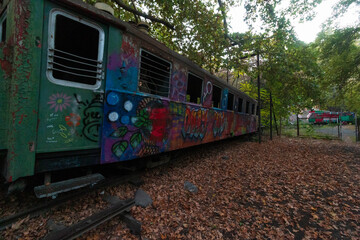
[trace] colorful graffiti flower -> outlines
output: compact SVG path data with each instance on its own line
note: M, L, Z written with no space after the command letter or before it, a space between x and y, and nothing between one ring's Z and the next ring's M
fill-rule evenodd
M70 113L70 115L65 117L66 124L71 127L75 126L75 127L80 125L80 122L81 118L78 114Z
M49 97L49 101L46 103L50 105L50 109L54 109L55 111L56 112L60 111L60 112L70 106L71 100L71 96L67 96L66 94L62 93L58 93L54 94Z

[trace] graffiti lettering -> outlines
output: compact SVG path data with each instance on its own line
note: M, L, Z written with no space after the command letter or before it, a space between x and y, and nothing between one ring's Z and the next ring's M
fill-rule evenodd
M221 136L226 127L226 121L227 123L224 112L216 112L215 111L214 116L213 133L214 137Z
M207 129L207 123L208 109L193 109L187 108L186 110L184 122L184 127L183 125L182 132L183 138L198 139L202 140L205 137Z
M170 95L171 99L172 99L176 101L185 101L186 97L186 77L184 72L179 70L175 70L172 77L171 97Z
M203 94L203 105L209 107L211 106L212 96L213 86L211 82L210 81L206 81L204 85Z
M98 142L99 140L99 134L101 122L101 115L103 103L102 95L98 94L95 97L91 102L87 101L85 102L81 101L78 95L74 94L75 97L78 104L80 105L80 104L84 106L83 115L84 115L83 124L84 126L82 132L85 137L89 140L93 142Z

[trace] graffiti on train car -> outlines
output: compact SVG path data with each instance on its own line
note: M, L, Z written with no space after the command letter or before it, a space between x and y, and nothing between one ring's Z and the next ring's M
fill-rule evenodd
M167 100L148 97L136 94L124 93L110 90L107 94L107 99L104 107L106 119L103 124L102 143L102 163L121 161L177 149L183 147L225 138L231 135L238 135L246 133L252 130L256 124L248 129L243 125L249 123L252 115L236 114L236 118L232 112L228 112L193 106Z
M128 37L124 36L122 42L121 49L120 53L116 52L112 53L108 58L107 71L107 78L112 80L106 83L108 89L121 89L129 91L136 91L137 87L138 65L139 65L138 58L138 49L137 44L131 41Z
M227 109L228 95L228 89L224 89L223 92L223 96L221 102L221 108L223 109Z
M180 69L179 64L174 64L174 68L171 80L171 85L170 90L171 88L171 94L170 98L175 101L180 101L184 102L186 99L186 91L187 87L186 74L185 69Z
M73 94L80 109L84 110L83 111L83 124L82 133L85 138L93 142L98 142L99 140L99 134L101 125L102 113L103 99L101 94L96 94L96 95L91 101L87 100L86 101L82 101L77 94Z
M207 131L208 121L208 115L209 109L197 108L190 109L192 108L188 107L185 114L183 127L182 130L182 134L184 139L188 138L191 139L198 139L202 140L205 136Z
M227 125L227 120L225 116L226 113L222 112L214 112L213 123L213 127L212 129L214 138L221 136L225 129Z
M126 97L120 98L114 110L121 116L119 120L110 124L104 124L103 145L104 145L106 149L111 149L112 155L108 157L109 151L104 153L108 156L104 159L106 162L110 160L115 157L121 160L138 156L144 156L158 153L165 150L164 148L167 144L170 128L169 105L167 101L151 98L145 98L135 95L127 95Z
M52 94L48 97L48 101L46 103L48 106L50 111L45 119L45 127L47 130L46 143L60 143L69 144L74 142L76 138L80 138L82 137L92 142L99 142L99 134L101 125L103 100L101 94L97 94L91 99L82 100L81 96L75 93L73 96L61 92Z
M55 93L57 94L53 94L49 97L49 101L47 103L49 106L50 111L52 108L55 112L55 113L59 111L61 112L67 108L71 106L70 105L72 101L71 99L72 97L64 93Z
M205 79L203 87L203 106L207 107L211 107L212 105L212 97L213 85L211 81L206 78Z

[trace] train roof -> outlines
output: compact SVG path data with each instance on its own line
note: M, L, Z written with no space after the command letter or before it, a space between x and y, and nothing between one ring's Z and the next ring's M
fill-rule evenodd
M147 34L142 32L132 25L117 18L108 13L96 8L92 5L84 2L80 0L50 0L71 7L76 10L80 11L91 17L103 22L112 24L125 32L127 32L139 38L145 40L149 44L150 44L174 58L180 61L193 68L196 72L201 73L210 78L216 81L216 83L222 87L226 86L232 92L237 94L238 96L245 97L252 100L254 102L258 101L249 96L245 93L234 87L222 79L212 74L199 66L186 57L170 49L162 43Z

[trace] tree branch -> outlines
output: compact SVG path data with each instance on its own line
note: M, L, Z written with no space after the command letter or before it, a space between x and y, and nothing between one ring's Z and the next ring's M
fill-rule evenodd
M132 8L123 3L121 0L112 0L114 1L122 8L137 15L141 16L152 21L160 23L172 30L175 30L174 25L173 25L166 21L161 19L159 19L153 16L143 13Z
M223 17L223 22L225 30L225 35L224 33L225 38L229 39L231 43L232 46L239 45L241 45L241 43L237 41L230 37L230 35L228 33L228 27L226 19L225 9L223 4L221 0L218 0L218 2L220 9L221 12Z

